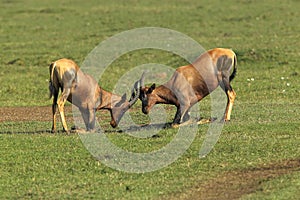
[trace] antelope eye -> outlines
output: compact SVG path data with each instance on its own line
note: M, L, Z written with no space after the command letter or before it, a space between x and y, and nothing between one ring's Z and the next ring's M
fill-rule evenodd
M140 95L141 99L145 99L147 97L145 93L146 92L142 92Z

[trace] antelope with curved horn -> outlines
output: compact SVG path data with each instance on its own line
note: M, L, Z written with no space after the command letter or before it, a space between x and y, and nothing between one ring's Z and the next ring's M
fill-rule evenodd
M50 74L49 88L50 92L50 99L53 95L52 114L53 123L52 128L52 132L56 132L56 111L58 106L64 131L68 132L67 124L65 119L64 110L64 104L68 101L78 107L80 111L87 130L89 131L95 129L95 113L97 110L104 109L109 110L111 115L111 126L115 128L118 124L124 113L137 101L138 97L134 98L129 101L126 100L126 92L122 97L113 93L106 91L100 87L94 78L89 75L82 72L79 67L73 60L65 59L60 59L50 64L49 68ZM60 88L62 92L60 98L58 98ZM136 92L139 96L139 91Z
M235 54L231 49L216 48L206 52L198 57L192 64L177 68L170 80L164 84L156 87L155 83L149 87L144 87L144 74L139 82L141 85L139 98L142 102L142 111L144 114L148 114L152 107L156 104L172 104L178 108L173 121L173 125L179 124L188 120L189 118L189 111L192 106L208 95L219 86L221 87L226 94L228 99L224 117L225 122L230 120L230 118L232 109L236 94L230 83L236 75L237 69L236 65L237 63L237 59ZM135 93L133 93L131 99L136 98ZM229 73L233 68L233 73Z

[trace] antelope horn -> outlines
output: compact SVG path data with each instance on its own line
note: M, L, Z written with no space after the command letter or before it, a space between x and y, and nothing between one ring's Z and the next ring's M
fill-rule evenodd
M144 82L145 76L148 71L144 71L140 79L140 86L143 87L144 87Z
M139 90L140 85L140 81L138 81L134 84L134 88L132 89L132 93L131 97L129 101L129 107L130 107L138 100L140 93L140 88ZM134 89L135 91L136 89L136 95L135 93Z
M129 101L131 107L138 99L140 94L140 88L143 87L144 87L144 82L146 71L144 71L140 79L134 83L134 87L132 89L132 93L131 97Z

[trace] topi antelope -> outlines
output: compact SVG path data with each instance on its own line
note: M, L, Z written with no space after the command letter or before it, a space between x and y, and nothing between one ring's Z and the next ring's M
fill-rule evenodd
M209 94L219 86L223 89L227 96L228 101L225 112L224 120L229 122L233 104L236 96L236 94L229 83L236 77L237 66L236 68L237 60L235 53L231 49L216 48L206 52L198 57L192 64L177 68L170 80L164 84L157 87L154 84L149 87L144 87L144 74L139 82L137 81L141 85L140 90L139 98L142 102L142 111L144 114L148 114L152 107L156 104L171 104L177 106L177 111L172 125L177 125L186 121L189 120L189 111L191 107ZM133 92L131 98L134 99L138 95ZM233 67L232 75L229 74Z
M64 131L68 132L67 126L64 113L64 104L68 101L78 107L81 114L87 130L89 131L95 129L95 111L102 109L109 110L111 115L111 126L115 128L118 124L123 115L137 100L138 96L129 101L126 100L126 92L122 97L118 95L108 92L101 88L95 80L89 75L82 72L79 67L74 61L67 59L60 59L50 64L49 68L50 74L49 88L50 92L50 99L53 95L52 113L53 123L52 128L52 132L56 132L56 111L58 106ZM60 98L58 99L59 88L62 92Z

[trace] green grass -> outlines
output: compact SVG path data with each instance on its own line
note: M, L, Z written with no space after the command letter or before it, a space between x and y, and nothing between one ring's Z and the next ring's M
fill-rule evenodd
M300 151L299 116L300 70L298 65L300 41L299 9L300 3L294 0L276 1L267 0L263 1L238 0L222 1L91 1L12 1L7 0L0 3L0 106L43 106L52 104L48 97L48 66L50 62L62 57L70 58L81 64L90 51L102 41L120 32L139 27L161 27L168 28L184 33L197 41L206 49L217 47L232 48L238 55L238 73L232 84L238 95L233 110L232 121L224 126L222 135L212 151L206 158L199 159L198 154L209 125L201 125L191 147L178 160L167 167L154 172L138 174L121 172L110 168L93 158L85 148L77 135L53 134L47 133L51 126L51 122L0 122L0 147L0 199L85 199L89 198L102 199L158 199L186 193L200 183L204 183L225 172L252 168L291 159L299 159ZM174 67L186 64L179 56L155 50L142 50L128 53L119 58L109 67L100 83L106 90L112 90L115 83L122 74L135 66L147 63L159 63ZM174 137L176 129L166 129L159 132L156 138L139 139L114 131L108 124L107 112L102 124L108 132L106 134L111 141L123 148L135 152L147 152L161 148ZM299 172L284 175L265 181L256 192L242 196L243 199L281 199L298 197L297 191L300 183ZM210 117L209 98L200 104L204 117ZM137 102L133 114L139 122L146 122L147 118L138 112L141 104ZM174 109L168 118L171 122Z

